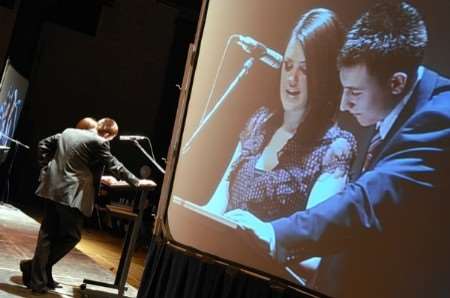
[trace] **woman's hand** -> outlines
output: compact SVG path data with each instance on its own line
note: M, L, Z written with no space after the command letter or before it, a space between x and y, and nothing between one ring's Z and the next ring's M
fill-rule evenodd
M349 162L351 161L352 149L350 144L345 138L337 138L329 147L324 156L322 166L324 170L314 183L308 198L306 209L312 208L343 189L347 183L348 177Z
M273 251L275 239L274 229L270 223L264 222L259 219L251 213L247 211L240 209L235 209L224 214L224 217L231 220L237 224L241 229L245 230L250 231L269 248L271 254Z
M342 138L338 138L330 145L327 151L324 156L323 161L324 168L337 168L333 172L334 177L337 178L343 176L345 173L344 169L335 166L338 165L349 160L352 153L351 147L349 143L346 139Z

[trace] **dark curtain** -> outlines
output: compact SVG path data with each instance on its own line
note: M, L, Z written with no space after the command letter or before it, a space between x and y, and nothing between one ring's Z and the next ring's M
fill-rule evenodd
M137 298L208 298L212 297L216 298L268 298L321 297L317 295L304 294L290 288L261 279L232 267L216 262L211 259L202 257L193 253L174 246L167 242L160 239L153 239L146 262L146 266L142 278Z

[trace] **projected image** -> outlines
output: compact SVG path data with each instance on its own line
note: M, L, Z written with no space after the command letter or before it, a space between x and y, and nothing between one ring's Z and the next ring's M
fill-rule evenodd
M335 13L327 8L312 8L299 15L283 35L284 47L281 51L274 50L250 35L234 33L224 37L221 58L204 102L190 102L188 117L195 114L195 120L187 122L179 161L173 193L175 213L179 210L177 204L198 213L199 225L209 228L219 222L209 233L224 233L222 225L231 226L230 233L237 229L232 210L246 210L265 221L275 220L312 207L342 189L349 179L349 171L356 154L356 140L352 133L342 128L336 120L341 93L336 59L344 37L344 29ZM267 270L284 272L278 273L303 284L308 277L308 271L313 271L320 262L320 258L311 258L287 268L263 258L261 264ZM174 237L192 243L191 233L179 232L186 227L183 223L183 213L169 219L171 228ZM225 256L254 266L254 261L233 252ZM199 246L213 253L223 255L224 246L217 249L205 242ZM203 91L203 84L194 84L191 98ZM267 92L258 85L266 77ZM202 68L202 55L197 68ZM211 2L209 10L210 15L214 6ZM196 82L201 73L196 72ZM221 148L213 148L216 143Z
M448 186L440 180L448 176L449 120L450 82L422 65L428 39L425 24L420 13L414 6L401 2L376 4L366 1L288 1L236 1L209 1L186 117L167 217L170 233L175 241L217 256L337 297L370 297L366 290L373 288L373 297L397 297L406 292L422 297L437 285L437 291L445 292L436 275L450 273L450 240L445 236L426 232L436 225L450 227L447 216L432 216L448 205L439 199L448 196ZM422 243L439 241L439 257L448 262L441 266L427 261L431 248ZM401 275L416 281L420 274L426 274L427 282L422 281L420 289L399 281ZM433 204L422 203L423 197L433 197ZM409 223L417 227L411 236ZM408 262L415 259L415 268Z
M28 81L24 78L7 62L0 87L0 146L8 146L11 141L10 140L13 136L21 110L28 85Z

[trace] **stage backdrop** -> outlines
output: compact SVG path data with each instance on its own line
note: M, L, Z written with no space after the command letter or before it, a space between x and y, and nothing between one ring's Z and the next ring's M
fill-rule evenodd
M317 150L318 158L299 154L306 160L298 161L308 171L308 183L300 186L294 184L291 176L300 175L279 167L271 168L261 156L265 153L279 158L278 166L292 159L282 157L288 150L271 151L272 147L264 151L283 119L283 111L293 98L304 91L297 87L289 87L282 72L288 69L286 50L293 29L301 16L313 9L323 8L335 11L345 29L349 27L359 15L371 6L372 1L256 0L209 0L204 21L201 25L198 55L190 86L190 94L184 119L179 150L170 191L166 223L172 241L270 276L275 276L297 285L307 285L314 277L314 270L322 259L295 260L288 265L278 263L266 253L267 248L259 247L237 225L222 214L235 208L249 209L263 219L272 220L312 206L308 200L313 192L322 193L324 197L331 194L327 190L315 189L315 183L321 174L319 169L328 166L324 156L315 144L304 144L307 152ZM350 181L356 162L366 153L370 130L362 129L352 117L338 112L336 120L338 126L337 137L331 140L346 156L341 165L346 181ZM432 9L424 4L414 3L424 15L430 30L430 47L424 63L448 76L448 58L432 54L437 51L439 40L447 40L440 29L444 15L436 14L437 20L432 18ZM318 127L302 125L303 131L323 133ZM339 102L341 89L328 99L333 102ZM331 63L326 70L338 76L335 64ZM258 201L261 196L270 197L271 203ZM315 66L309 66L306 57L306 73ZM297 148L290 148L295 154L302 151ZM299 198L300 202L291 202L292 197ZM283 181L282 188L273 181ZM286 139L287 148L293 134ZM277 168L287 174L276 172ZM267 172L275 173L272 177Z

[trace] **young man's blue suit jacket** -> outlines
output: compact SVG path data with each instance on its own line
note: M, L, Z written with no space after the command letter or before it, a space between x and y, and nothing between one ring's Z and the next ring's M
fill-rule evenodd
M354 182L347 185L343 191L313 208L273 222L276 238L276 257L283 262L294 257L301 259L313 256L323 256L315 284L318 290L334 297L450 297L450 87L450 81L434 72L426 69L409 102L396 121L385 140L380 154L375 157L371 167Z

